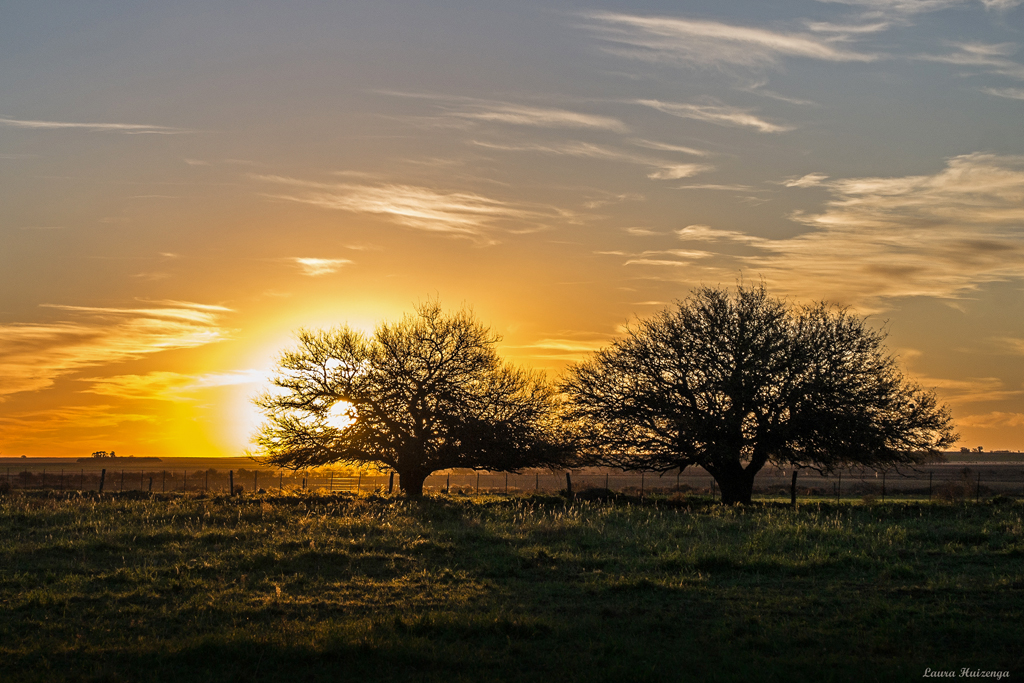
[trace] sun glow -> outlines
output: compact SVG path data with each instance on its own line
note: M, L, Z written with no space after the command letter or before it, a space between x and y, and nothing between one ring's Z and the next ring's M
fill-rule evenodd
M330 407L326 421L327 424L337 429L342 430L346 429L355 423L357 418L356 410L354 405L344 400L339 400Z

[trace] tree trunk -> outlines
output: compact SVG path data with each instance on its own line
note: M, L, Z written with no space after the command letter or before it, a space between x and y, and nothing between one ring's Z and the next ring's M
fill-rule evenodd
M398 470L399 480L399 486L408 498L418 498L422 497L424 483L426 478L432 472L418 469L411 469L407 470Z
M754 478L756 473L744 468L738 464L733 467L716 468L711 474L720 487L722 503L728 505L742 504L747 505L751 503Z

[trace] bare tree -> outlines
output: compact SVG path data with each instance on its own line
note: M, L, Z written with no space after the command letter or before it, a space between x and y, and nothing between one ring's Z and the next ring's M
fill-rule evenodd
M599 463L630 469L665 471L695 465L705 468L719 484L725 503L750 503L755 475L768 463L809 467L825 471L849 464L884 466L921 462L927 453L956 442L949 411L930 393L907 381L883 345L885 334L868 328L863 319L824 303L796 309L769 295L763 284L757 287L738 286L733 296L727 289L702 287L674 308L637 322L625 337L568 371L560 386L568 396L567 414L575 428L583 453Z
M298 348L282 353L273 385L277 388L256 399L268 419L254 439L265 462L296 469L333 463L370 464L392 468L399 474L401 488L410 496L421 496L424 480L434 471L456 467L506 471L561 462L567 455L557 436L559 425L555 417L557 393L542 374L519 369L501 361L494 347L500 338L476 320L469 310L447 313L431 300L397 323L379 325L371 337L347 327L326 331L299 331Z

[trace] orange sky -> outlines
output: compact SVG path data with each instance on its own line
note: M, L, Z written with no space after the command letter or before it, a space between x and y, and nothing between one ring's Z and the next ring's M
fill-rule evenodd
M825 299L853 307L890 332L890 345L910 375L951 404L965 447L1024 449L1024 133L1024 65L1017 50L1024 11L1016 0L861 0L779 3L520 3L492 6L428 2L174 3L172 8L106 1L72 9L26 2L0 25L0 412L0 455L79 456L103 449L123 455L239 455L259 417L249 402L296 328L350 323L368 330L431 296L454 308L467 303L502 335L505 356L554 373L615 337L626 323L685 297L692 286L764 278L772 291L799 303Z

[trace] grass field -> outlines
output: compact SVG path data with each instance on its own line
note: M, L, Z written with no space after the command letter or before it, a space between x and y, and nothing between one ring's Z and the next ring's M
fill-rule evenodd
M0 497L0 681L333 681L342 680L445 681L918 681L926 670L1010 671L1010 681L1024 676L1024 504L1003 499L985 504L826 504L725 508L700 499L588 501L557 498L438 497L416 502L390 498L273 496L228 498L132 494L95 496L20 492Z

